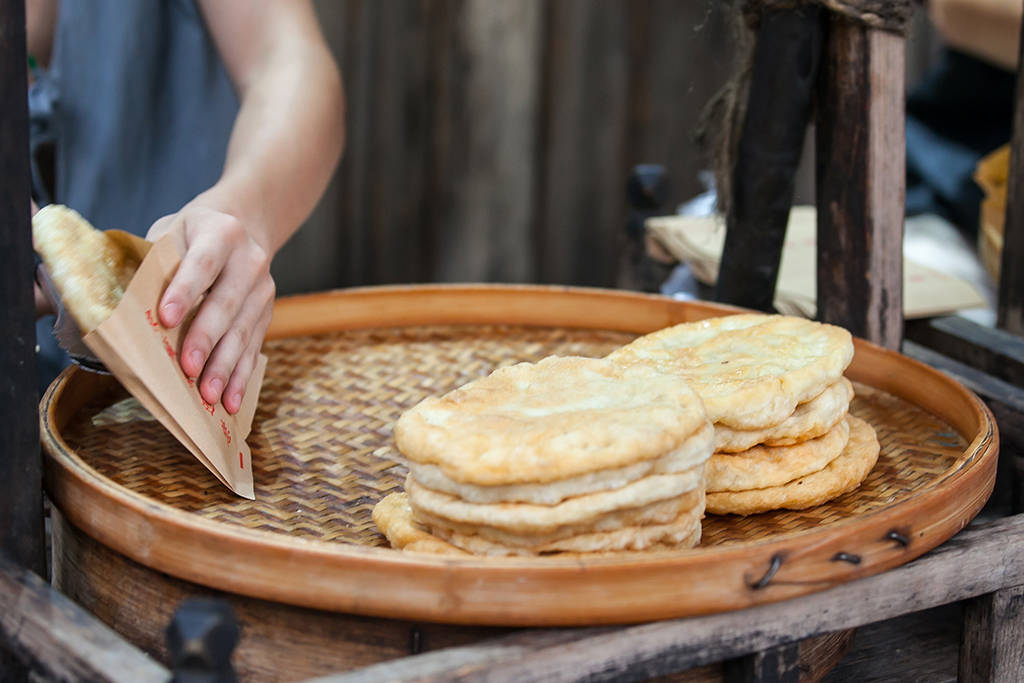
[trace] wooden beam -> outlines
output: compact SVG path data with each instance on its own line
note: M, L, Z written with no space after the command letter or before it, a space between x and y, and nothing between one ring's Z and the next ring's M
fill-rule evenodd
M1024 512L1024 389L992 376L978 369L909 340L904 340L903 353L944 372L958 381L982 398L994 414L1000 433L1000 469L1010 473L1010 509L1015 513Z
M3 332L3 341L0 345L0 446L0 552L5 552L15 561L42 575L45 571L45 556L38 416L38 382L35 360L34 299L32 289L34 261L32 253L30 221L30 177L28 132L25 9L23 1L4 2L0 14L0 132L0 225L0 328Z
M893 349L899 349L903 323L902 300L902 246L905 194L905 123L904 118L905 40L899 35L859 25L834 14L830 21L825 55L819 77L816 135L816 184L818 232L817 295L819 320L843 326L856 335Z
M1024 335L1024 240L1024 78L1020 77L1024 63L1024 39L1020 45L1011 148L1009 175L1007 183L1007 204L1003 235L1004 241L1000 274L997 323L1000 328L1019 335ZM1020 30L1024 37L1024 23Z
M723 253L714 295L715 300L765 311L773 310L774 293L794 188L795 177L809 120L822 45L824 12L820 7L808 5L798 9L768 10L763 11L755 49L747 106L732 176L732 188Z
M1015 586L974 598L966 603L964 612L963 635L959 658L958 679L959 683L1014 683L1020 680L1024 665L1024 586Z
M555 631L525 631L506 638L399 659L348 673L316 679L321 683L351 683L381 680L401 681L534 680L557 681L598 680L638 680L742 656L823 633L855 627L954 602L1024 583L1024 516L1016 516L974 524L933 551L900 568L796 599L739 611L611 629L563 629Z
M169 672L80 607L52 588L34 573L18 566L6 558L0 557L0 642L42 680L111 682L122 681L165 683L171 677Z
M723 683L797 683L800 679L799 654L799 643L793 642L765 650L748 656L726 661L723 666Z
M994 377L1015 385L1024 390L1024 337L996 328L985 327L962 317L956 315L908 321L905 327L906 338Z

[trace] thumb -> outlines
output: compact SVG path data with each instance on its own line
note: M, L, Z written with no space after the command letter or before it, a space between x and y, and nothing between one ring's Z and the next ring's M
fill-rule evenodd
M174 225L177 214L169 214L156 220L149 229L146 235L147 241L155 242L170 231Z

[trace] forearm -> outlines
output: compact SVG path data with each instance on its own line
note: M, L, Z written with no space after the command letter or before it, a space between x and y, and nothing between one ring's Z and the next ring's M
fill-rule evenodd
M57 0L30 0L25 4L26 20L26 45L28 54L33 56L41 66L45 67L49 64L56 24L58 7Z
M238 410L272 316L275 288L269 265L275 253L307 217L321 195L340 156L344 135L341 81L309 0L198 0L203 17L239 95L240 107L229 141L223 172L218 181L180 210L155 222L146 236L153 240L170 235L181 249L182 260L159 305L160 320L166 327L178 326L201 300L178 353L183 371L190 377L199 377L199 389L209 403L220 401L231 414Z
M239 219L253 238L272 256L308 216L321 196L341 154L344 137L343 95L340 75L329 52L322 43L306 41L300 33L281 36L236 83L239 89L241 105L230 139L223 173L218 182L195 200L229 213Z

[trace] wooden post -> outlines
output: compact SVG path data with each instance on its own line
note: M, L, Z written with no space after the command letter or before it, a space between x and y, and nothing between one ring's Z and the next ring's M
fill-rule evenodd
M10 1L0 6L0 135L0 327L4 335L0 347L0 526L0 550L16 562L40 574L45 574L40 452L38 425L38 396L35 360L34 301L32 289L34 261L32 254L30 222L30 177L28 133L25 10L23 1Z
M818 228L817 319L848 328L852 333L892 349L900 348L902 332L902 245L905 199L905 39L897 34L857 24L835 14L830 19L825 56L819 76L816 136L816 195Z
M1019 54L1010 165L1007 188L1007 204L1004 228L1004 241L1000 274L998 310L998 327L1020 335L1024 335L1024 266L1020 265L1024 257L1024 79L1020 75L1024 60L1024 40L1022 40ZM1024 37L1024 25L1022 25L1022 37Z
M963 683L1016 683L1024 673L1024 586L1015 586L977 597L965 603L963 632L958 671L958 682Z
M747 107L733 174L732 204L727 217L727 230L714 298L718 301L766 311L772 311L776 283L794 187L794 180L810 115L821 50L824 11L816 6L763 12L755 49Z
M800 680L799 643L793 642L769 649L744 657L723 662L723 683L796 683Z

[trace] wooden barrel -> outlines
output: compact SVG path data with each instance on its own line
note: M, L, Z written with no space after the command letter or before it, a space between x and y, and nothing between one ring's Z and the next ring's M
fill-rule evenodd
M294 680L505 634L515 627L631 623L735 609L792 598L905 563L950 537L980 510L993 486L998 438L991 415L977 397L947 377L903 356L858 340L849 374L858 392L850 410L876 428L882 447L878 464L860 488L815 509L740 517L707 516L700 547L684 551L587 559L440 557L392 551L369 519L375 501L401 487L406 471L394 449L391 428L400 413L424 397L450 390L503 364L555 354L602 355L637 335L671 324L735 311L730 308L631 293L546 287L436 286L362 289L286 299L279 302L266 348L270 360L250 439L256 482L256 501L234 497L112 379L69 368L50 388L42 402L47 489L54 503L54 579L57 586L139 646L163 660L163 631L179 600L192 595L221 595L233 604L244 629L235 662L244 680ZM802 646L809 667L823 670L842 650L846 634ZM712 666L692 675L714 679L721 674Z

